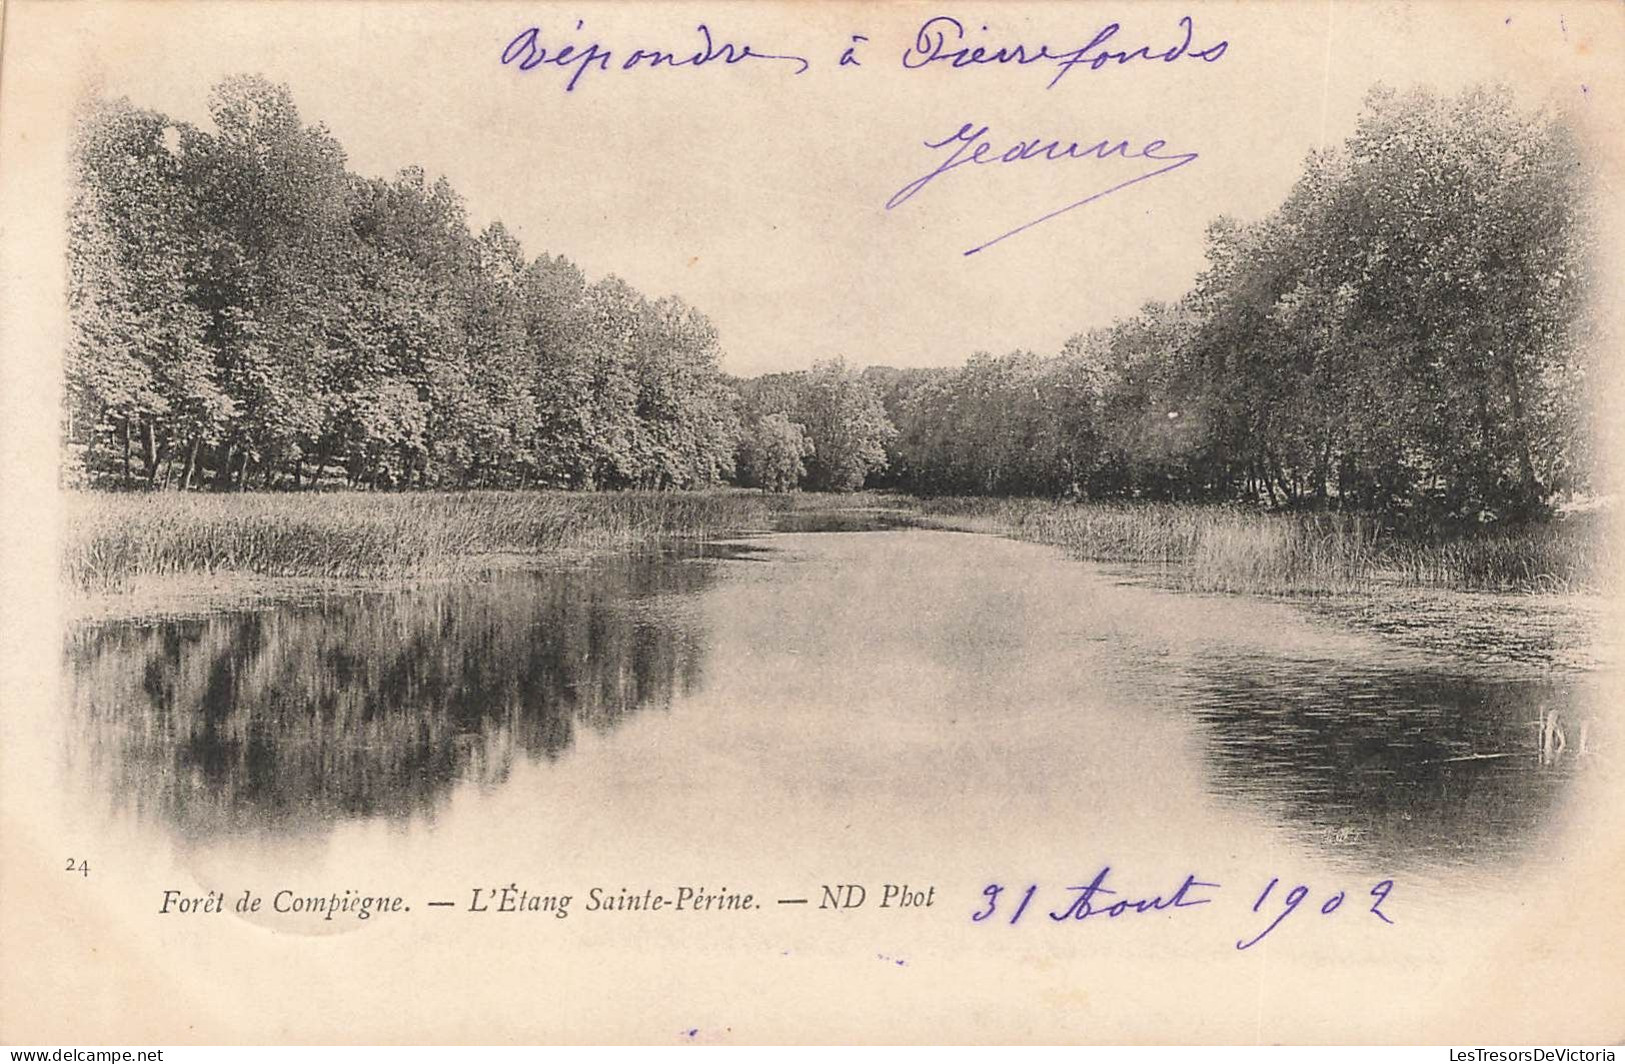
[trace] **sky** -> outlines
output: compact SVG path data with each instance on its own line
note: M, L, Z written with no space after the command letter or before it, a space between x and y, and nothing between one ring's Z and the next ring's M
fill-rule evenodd
M1187 291L1201 268L1204 230L1220 214L1257 219L1285 197L1310 150L1344 139L1374 83L1453 90L1477 80L1508 80L1528 100L1606 106L1618 84L1619 5L1542 4L1387 5L1310 2L1284 4L811 5L275 3L22 5L7 18L6 60L21 56L55 84L60 113L87 85L205 126L208 89L228 74L254 72L290 86L306 122L325 124L347 150L352 170L385 177L410 164L447 177L465 198L474 228L500 218L533 253L565 254L594 278L616 273L650 296L680 294L719 326L726 370L743 375L802 368L827 357L898 366L956 365L978 350L1056 352L1070 335ZM1225 42L1222 56L1072 68L1051 88L1055 64L904 67L904 53L930 18L956 17L969 44L1078 49L1114 20L1121 29L1101 50L1175 47L1191 17L1191 52ZM887 199L943 162L958 143L933 150L969 122L998 153L1021 143L1127 141L1136 153L1195 154L1186 164L1073 209L967 257L966 249L1165 164L1140 158L1032 159L955 167L891 210ZM574 67L503 65L504 46L533 25L544 48L599 43L618 65L637 48L693 53L703 21L714 39L807 59L806 72L787 60L587 72L566 92ZM838 63L848 45L859 65Z

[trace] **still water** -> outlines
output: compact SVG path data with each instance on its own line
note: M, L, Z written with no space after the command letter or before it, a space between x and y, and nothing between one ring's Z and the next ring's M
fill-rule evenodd
M63 756L88 818L154 860L153 880L226 891L275 886L402 893L415 910L406 919L465 929L470 956L520 941L605 956L666 953L692 965L696 948L775 987L772 964L816 957L831 988L854 958L947 978L973 949L990 971L1059 973L1112 958L1114 979L1166 987L1169 971L1217 974L1266 948L1324 983L1353 979L1393 1023L1433 1030L1414 983L1361 984L1360 966L1397 964L1424 981L1461 975L1440 958L1483 950L1518 919L1521 900L1585 843L1606 751L1605 674L1484 667L1470 654L1421 653L1282 602L1158 591L1039 547L979 535L834 523L682 552L601 559L561 568L150 624L110 624L73 633L66 650L71 719ZM706 945L654 913L586 913L584 896L683 886L752 894L760 908ZM1053 918L1106 866L1119 897L1168 896L1188 875L1209 885L1210 905L1073 928ZM471 890L512 884L574 899L570 920L489 928L467 909ZM1210 1038L1267 1036L1262 989L1246 983L1241 1016L1223 989L1197 1011ZM1048 984L1033 1008L1065 1000L1094 1036L1152 1036L1158 1028ZM718 1025L728 979L716 975L670 1015ZM381 921L303 923L266 916L246 922L296 935L374 931ZM1301 882L1309 897L1250 954L1238 951ZM868 904L837 916L817 908L827 886L863 884ZM1386 1030L1321 1000L1324 1036ZM876 907L886 885L931 892L932 905L882 914ZM834 1021L787 1008L784 1030L820 1038ZM534 1027L554 1034L595 1031L591 1008ZM919 1031L946 1038L954 1026L922 1004ZM1036 887L1031 916L1007 922L1027 887ZM862 1023L866 1002L849 1000L840 1022ZM393 938L377 963L400 963ZM1318 911L1338 891L1347 910Z

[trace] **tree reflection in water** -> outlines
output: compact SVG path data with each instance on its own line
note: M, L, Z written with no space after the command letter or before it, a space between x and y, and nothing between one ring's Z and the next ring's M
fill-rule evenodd
M401 818L433 812L457 783L500 784L521 759L551 759L569 749L581 727L607 732L640 708L665 707L699 687L708 644L698 593L713 585L717 565L775 552L738 542L704 557L633 555L565 571L508 574L482 581L144 626L112 624L70 637L68 661L77 732L70 753L94 767L87 776L150 818L197 838L237 831L288 831L338 818ZM1177 715L1202 752L1201 792L1214 801L1246 805L1326 853L1393 869L1495 860L1548 833L1575 774L1606 766L1608 739L1596 676L1555 672L1502 676L1367 650L1318 659L1228 639L1168 657L1168 631L1127 609L1087 615L1049 657L1027 655L1029 632L984 630L974 618L941 631L976 633L969 641L911 644L907 650L976 683L990 674L1016 692L1047 689L1027 680L1099 668L1084 704L1041 708L1024 726L1115 727L1143 702ZM1177 754L1132 745L1147 778L1191 769ZM1122 750L1078 740L1060 754L1084 765ZM994 772L954 782L963 790L1007 786L1007 777ZM897 544L959 544L921 534L885 541L905 562L912 557ZM898 613L884 621L910 632L914 619ZM798 638L822 638L817 624L798 629ZM906 655L894 675L908 684ZM905 741L899 758L922 754Z
M1373 856L1399 863L1420 855L1430 862L1471 862L1515 850L1547 825L1574 772L1587 768L1580 756L1557 762L1541 755L1541 720L1558 711L1567 719L1588 722L1594 718L1596 692L1583 674L1506 677L1427 672L1360 661L1306 661L1247 655L1197 662L1185 686L1184 698L1203 723L1209 764L1219 791L1265 804L1317 839L1370 860Z
M67 641L68 672L78 728L74 756L89 759L113 795L191 835L286 828L331 818L408 815L432 811L456 782L491 784L505 780L517 758L555 758L570 747L579 726L607 731L640 708L669 707L675 694L692 692L701 682L705 641L691 597L714 578L712 562L643 554L564 571L505 573L486 581L336 598L324 602L147 625L115 624L78 632Z

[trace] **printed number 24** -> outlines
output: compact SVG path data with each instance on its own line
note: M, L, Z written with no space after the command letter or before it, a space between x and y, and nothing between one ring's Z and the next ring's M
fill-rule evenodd
M76 872L84 876L88 877L89 871L88 862L82 859L76 862L74 858L68 857L65 870L71 873Z

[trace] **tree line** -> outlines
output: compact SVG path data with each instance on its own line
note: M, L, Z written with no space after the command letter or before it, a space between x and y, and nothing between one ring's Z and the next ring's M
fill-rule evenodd
M1587 316L1593 232L1585 155L1570 125L1556 111L1521 112L1505 91L1476 87L1452 98L1423 92L1371 92L1355 132L1343 145L1313 153L1282 206L1251 225L1221 217L1207 232L1206 269L1183 299L1147 304L1131 318L1073 336L1056 355L978 353L960 370L873 373L899 430L885 476L913 491L1255 501L1286 507L1334 507L1446 520L1516 519L1540 515L1556 496L1586 489L1593 462L1588 382L1595 381L1598 346Z
M499 222L473 236L456 192L412 169L389 181L352 174L329 132L302 124L287 88L240 76L211 93L212 134L121 101L95 103L79 125L71 223L67 433L73 470L93 482L185 487L312 486L335 476L361 486L689 487L729 481L775 490L891 486L915 492L1224 500L1452 518L1527 518L1588 483L1596 348L1586 314L1593 233L1585 152L1560 111L1521 111L1506 91L1476 87L1453 97L1375 90L1346 142L1311 154L1284 203L1256 223L1220 218L1207 231L1206 267L1188 294L1071 338L1058 353L976 354L955 370L854 369L841 360L743 381L722 375L717 332L699 311L672 297L650 300L614 277L591 283L564 257L527 255Z
M93 102L78 125L74 153L76 185L70 216L66 434L74 471L93 482L182 487L314 486L328 475L369 487L437 486L690 487L731 476L739 428L733 394L721 380L717 332L703 314L676 298L649 299L614 277L590 283L568 259L543 254L530 259L500 222L472 235L456 191L412 168L387 181L350 173L341 147L323 127L303 125L287 87L238 76L217 85L209 100L213 134L121 100Z

